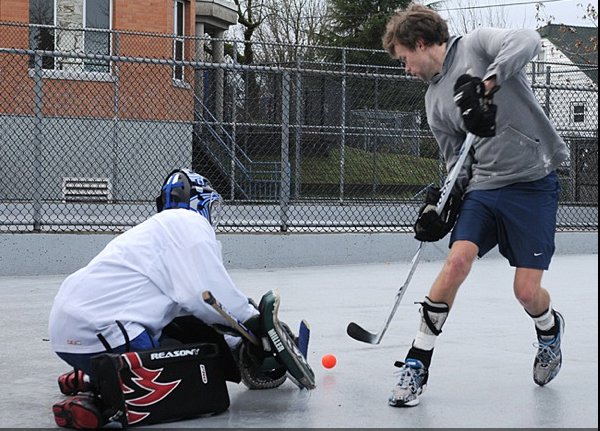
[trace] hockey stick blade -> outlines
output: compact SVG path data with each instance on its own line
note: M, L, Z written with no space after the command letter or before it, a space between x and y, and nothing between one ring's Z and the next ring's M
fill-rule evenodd
M393 317L394 316L408 285L410 282L418 264L425 243L420 242L417 251L413 257L410 269L404 282L400 288L397 291L394 303L383 325L379 332L375 334L365 330L357 324L352 322L348 325L347 330L348 335L356 340L371 344L379 344L390 324Z
M352 338L359 341L371 344L379 344L381 337L366 330L359 325L353 322L350 322L347 327L347 334Z

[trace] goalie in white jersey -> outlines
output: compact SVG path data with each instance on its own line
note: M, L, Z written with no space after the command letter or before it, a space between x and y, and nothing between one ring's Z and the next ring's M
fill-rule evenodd
M220 214L222 199L205 177L186 169L179 169L168 175L156 200L158 213L112 240L89 264L67 277L62 284L55 298L49 321L51 348L75 370L59 377L59 388L64 394L71 395L93 389L91 357L103 352L121 353L128 351L141 351L159 347L181 334L183 324L183 338L198 337L203 326L213 333L212 325L227 325L226 320L202 299L203 292L209 290L231 314L257 333L264 331L258 308L233 283L222 262L220 245L215 236L215 230ZM271 365L274 354L234 336L226 336L220 340L230 346L223 361L234 365L234 373L251 389L275 388L285 382L287 367L277 362L273 369L264 369L264 359L268 358Z

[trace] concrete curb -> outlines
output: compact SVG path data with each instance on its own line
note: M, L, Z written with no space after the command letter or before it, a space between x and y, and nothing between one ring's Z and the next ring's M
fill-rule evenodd
M410 233L345 233L327 234L296 233L292 234L217 234L223 248L223 258L227 268L274 268L393 262L411 260L418 245ZM87 264L115 235L111 234L16 234L0 234L0 276L19 276L68 274ZM559 232L556 238L557 254L598 254L598 232ZM447 240L425 247L422 258L429 261L445 259ZM500 256L496 248L489 255Z

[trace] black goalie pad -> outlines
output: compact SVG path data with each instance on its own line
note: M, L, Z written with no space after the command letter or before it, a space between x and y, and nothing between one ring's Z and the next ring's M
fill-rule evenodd
M165 327L162 332L163 336L183 344L213 343L217 345L220 358L219 361L224 371L225 379L238 384L241 380L239 368L227 343L224 338L223 334L219 333L212 327L206 324L193 316L182 316L176 318Z
M121 354L103 353L92 358L92 365L102 405L103 415L108 422L120 422L121 426L144 425L172 421L223 412L228 409L230 402L223 370L219 362L218 345L211 343L200 343Z

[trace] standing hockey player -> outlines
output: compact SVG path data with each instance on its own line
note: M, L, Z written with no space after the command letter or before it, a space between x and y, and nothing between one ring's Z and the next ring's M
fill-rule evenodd
M549 293L541 285L543 272L548 269L555 248L554 241L559 188L556 170L568 156L567 148L537 101L526 78L524 68L540 49L540 37L536 31L480 28L462 37L450 37L446 23L436 12L421 5L411 4L406 11L398 11L390 18L382 42L391 57L403 61L407 72L429 83L425 101L428 122L450 171L468 132L478 136L448 202L440 216L434 211L440 190L430 190L415 222L415 236L417 240L435 242L452 230L449 254L441 271L421 304L419 329L404 361L395 364L399 369L399 379L389 398L389 405L397 407L417 405L427 382L435 342L442 329L459 288L469 273L476 257L481 257L495 246L515 269L513 287L516 298L534 322L537 335L537 351L533 366L533 380L540 386L546 385L559 373L562 358L560 347L564 324L563 317L553 309Z
M222 263L220 246L214 231L219 220L222 200L206 178L188 169L178 169L168 175L156 200L158 213L112 240L90 263L65 279L56 295L49 319L49 330L51 346L58 356L73 367L74 371L61 375L58 380L61 392L66 395L96 390L91 358L103 352L119 353L149 350L186 338L202 341L201 331L204 325L210 333L207 339L219 337L226 350L221 362L225 368L233 364L234 372L225 369L225 374L235 376L251 389L265 389L278 387L290 376L295 383L302 381L307 389L314 387L314 376L308 365L299 358L287 339L273 340L274 329L281 338L295 339L288 327L277 320L279 297L271 292L263 297L259 306L255 306L234 284ZM87 397L72 397L55 405L54 412L59 425L81 428L94 424L102 425L105 420ZM202 299L204 291L210 291L226 309L257 336L265 339L264 343L252 344L243 337L217 334L212 328L229 326L227 320Z

